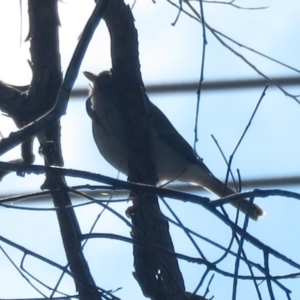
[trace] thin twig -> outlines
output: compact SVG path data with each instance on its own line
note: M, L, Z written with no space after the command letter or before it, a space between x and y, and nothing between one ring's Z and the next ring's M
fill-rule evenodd
M133 192L139 194L141 190L144 193L150 192L148 193L156 194L163 197L167 197L182 201L187 201L201 205L208 210L238 234L243 235L246 240L261 250L268 250L272 255L296 268L300 269L300 264L299 264L263 243L248 233L244 233L243 229L223 215L219 211L213 208L219 205L239 199L253 196L258 197L268 197L271 195L277 195L299 199L300 199L300 194L294 193L289 191L277 190L259 190L257 189L251 192L247 192L228 196L216 201L210 202L208 198L202 197L181 192L153 186L137 184L129 182L126 182L98 174L95 174L90 172L68 169L53 166L51 167L36 165L19 165L0 162L0 169L15 171L18 170L25 172L29 172L38 174L42 174L48 172L61 176L79 177L98 182L113 184L117 188L132 190Z
M197 101L195 118L194 137L194 152L197 153L196 148L196 144L198 141L198 123L200 106L201 90L202 84L204 81L204 74L205 58L207 41L205 23L204 19L205 20L203 4L202 0L199 0L200 12L201 18L204 22L201 22L202 26L202 53L201 62L200 75L197 92Z
M223 46L240 58L248 65L257 73L261 76L265 78L267 81L275 86L287 96L293 99L299 104L300 104L300 102L297 98L298 96L289 93L277 83L270 78L270 77L266 75L242 55L227 44L221 39L219 35L237 44L237 45L253 52L268 59L273 61L286 67L292 69L297 72L299 72L300 71L283 63L246 46L237 42L213 28L206 23L205 22L205 26L215 37ZM202 22L201 16L199 14L194 8L194 7L187 2L188 6L191 10L193 14L192 14L188 12L182 8L182 12L183 12L194 20L198 22ZM167 0L170 4L178 8L178 5L174 3L170 0Z

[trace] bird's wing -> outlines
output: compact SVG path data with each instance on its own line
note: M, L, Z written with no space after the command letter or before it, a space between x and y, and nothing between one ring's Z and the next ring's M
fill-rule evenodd
M192 148L182 136L181 136L161 110L156 106L149 100L149 116L150 128L154 128L155 132L161 140L164 140L172 149L176 149L179 153L181 155L186 158L187 161L191 163L198 163L203 161L197 156ZM201 164L205 169L206 167L202 162Z

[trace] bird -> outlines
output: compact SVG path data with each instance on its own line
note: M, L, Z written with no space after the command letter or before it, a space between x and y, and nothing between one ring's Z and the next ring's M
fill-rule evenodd
M187 141L181 136L161 110L156 106L146 96L148 109L148 122L153 148L153 159L156 169L158 180L158 184L162 182L169 182L174 180L196 184L216 195L220 197L228 196L236 193L235 191L215 177L203 161L194 151ZM119 114L116 108L115 88L112 75L112 71L104 71L96 75L85 70L84 74L92 83L90 95L86 102L86 109L88 114L92 121L92 131L95 142L101 154L111 165L122 173L128 176L128 171L126 151L126 133ZM256 220L265 213L262 208L246 199L243 198L236 201L228 202L233 206L249 216L251 219Z

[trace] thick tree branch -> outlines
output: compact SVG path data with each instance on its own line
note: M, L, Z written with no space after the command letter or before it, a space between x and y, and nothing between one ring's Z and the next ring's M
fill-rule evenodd
M127 136L126 141L128 167L129 171L128 181L154 185L158 182L154 162L152 158L152 144L150 132L148 125L148 101L141 75L138 51L137 33L134 24L134 20L130 8L121 0L111 1L103 18L108 26L111 40L112 74L115 97L118 104L118 112L121 117ZM175 256L167 256L160 252L155 251L154 246L158 245L174 253L173 241L170 236L168 223L161 213L156 195L142 192L133 194L133 207L128 210L133 224L132 236L136 242L133 249L135 270L134 275L140 285L145 296L157 300L186 300L184 282ZM148 247L140 247L140 243L146 244Z
M27 124L41 117L54 107L59 89L61 84L61 70L59 49L58 30L59 22L57 8L57 0L51 0L44 2L29 0L28 4L30 29L29 37L31 44L30 50L32 59L32 68L33 76L27 100L28 114L24 116L24 124ZM77 290L81 299L88 300L96 300L101 299L82 252L80 239L81 231L66 188L65 189L64 177L46 173L46 181L42 188L55 189L60 189L60 193L53 193L52 195L57 214L61 234L69 265L71 270L74 275ZM60 137L60 122L58 117L57 120L38 133L38 137L41 145L45 160L45 165L50 165L63 166L63 161L61 152Z

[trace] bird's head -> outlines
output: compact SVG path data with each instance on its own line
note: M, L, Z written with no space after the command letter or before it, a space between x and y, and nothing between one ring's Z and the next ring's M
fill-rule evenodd
M101 115L106 114L114 107L114 91L113 86L112 75L110 71L104 71L96 75L90 72L86 71L85 70L84 75L91 81L92 85L91 95L87 101L87 105L88 113L91 117L90 111L89 107L100 117Z
M105 89L109 87L111 87L112 81L112 76L111 72L106 70L102 72L97 75L87 71L84 71L83 74L90 80L93 85L94 89L96 88L99 89Z

